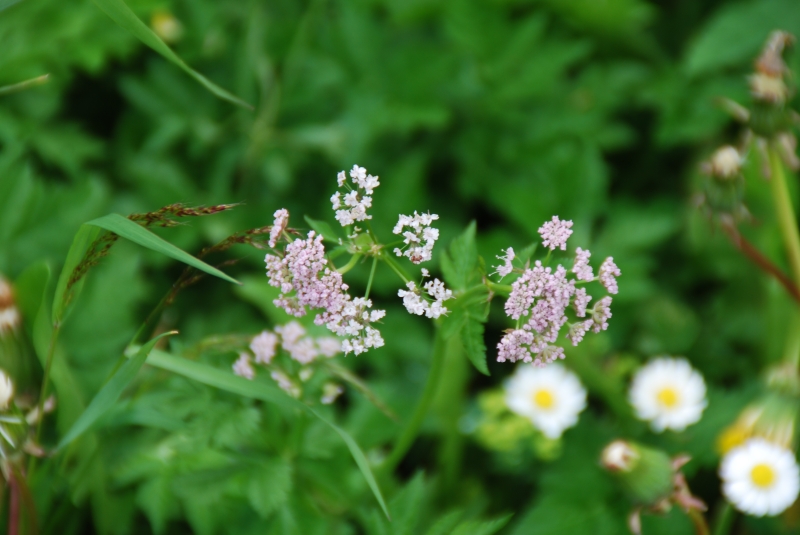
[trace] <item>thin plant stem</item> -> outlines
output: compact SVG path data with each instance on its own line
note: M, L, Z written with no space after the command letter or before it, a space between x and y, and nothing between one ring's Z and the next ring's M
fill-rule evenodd
M19 535L20 498L20 493L19 484L13 469L9 473L9 482L10 492L9 509L8 532L9 535Z
M770 180L773 199L779 226L791 267L792 277L795 283L800 283L800 232L798 232L797 220L792 205L785 175L778 148L771 142L768 148L769 159L772 175Z
M348 262L348 263L341 267L336 269L340 274L344 274L351 270L357 263L360 260L361 256L360 254L354 254Z
M393 258L386 253L382 254L382 258L397 275L402 279L404 283L408 283L410 279L408 277L402 269Z
M44 419L44 405L47 398L47 389L49 382L54 355L61 324L60 322L54 324L51 335L45 366L39 400L37 406L40 417L36 425L35 441L39 442L42 426Z
M754 246L742 236L732 224L722 224L721 227L733 244L735 246L763 271L772 276L782 285L794 300L800 303L800 288L784 273L776 266Z
M369 277L368 282L366 289L364 298L368 300L376 269L378 260L378 256L374 256Z
M385 474L391 473L397 466L410 448L417 436L437 391L442 373L443 365L445 360L446 348L445 340L440 328L437 327L434 343L430 369L423 392L411 417L405 425L391 452L379 469Z
M687 514L691 520L693 524L695 531L697 535L710 535L710 532L708 524L702 512L701 512L696 509L690 509Z
M723 502L721 507L715 516L715 525L713 535L728 535L732 527L735 515L735 511L731 505L727 502Z

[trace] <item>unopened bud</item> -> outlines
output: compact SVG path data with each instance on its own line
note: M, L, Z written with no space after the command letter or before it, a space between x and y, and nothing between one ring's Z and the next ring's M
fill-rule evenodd
M666 453L629 441L618 440L609 444L603 451L601 455L601 463L620 483L634 501L649 506L655 506L671 496L674 489L674 480L675 470L671 459Z
M16 330L20 322L20 316L14 300L13 292L9 283L0 275L0 336L3 336L6 332Z
M751 95L757 100L778 105L785 103L789 96L789 89L784 81L782 76L772 76L761 73L757 73L748 77Z
M704 169L707 173L719 178L725 179L729 179L738 175L741 169L742 163L742 158L736 148L730 145L726 145L718 149L713 154L709 162L704 165Z
M4 410L7 409L14 393L13 384L9 376L4 371L0 370L0 410Z

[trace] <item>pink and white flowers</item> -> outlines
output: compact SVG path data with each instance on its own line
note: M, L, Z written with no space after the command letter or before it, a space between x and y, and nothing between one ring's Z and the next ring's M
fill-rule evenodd
M380 185L379 177L367 174L366 169L355 164L350 171L351 182L355 184L355 190L348 182L344 171L338 172L337 179L339 187L345 187L348 191L343 195L338 190L330 199L336 213L335 218L343 227L352 225L356 222L367 220L373 217L367 214L367 210L372 206L372 196L374 188Z
M431 227L432 222L439 219L438 214L431 214L427 213L419 214L415 211L413 216L400 215L398 221L393 230L393 234L402 234L406 247L404 252L401 248L395 248L394 251L397 256L406 256L412 263L417 264L431 260L434 245L439 236L438 229Z

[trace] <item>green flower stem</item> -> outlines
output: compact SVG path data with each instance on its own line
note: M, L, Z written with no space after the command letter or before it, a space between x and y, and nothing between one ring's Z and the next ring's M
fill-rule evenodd
M375 273L378 260L378 256L374 256L369 277L368 282L366 289L364 298L368 300L369 296Z
M408 283L411 280L408 276L395 260L389 254L384 251L381 256L382 260L384 260L395 273L402 279L404 283Z
M687 514L691 520L695 529L696 535L710 535L710 531L708 525L702 512L695 509L690 509Z
M715 516L715 525L713 533L715 535L728 535L732 527L735 515L735 511L731 505L725 500Z
M492 292L505 296L509 296L512 290L512 285L505 285L493 282L487 279L486 280L486 285L489 289Z
M351 270L357 263L361 259L361 254L354 254L348 262L348 263L341 267L336 269L340 274L344 274Z
M771 185L773 200L780 229L789 259L792 275L795 283L800 283L800 234L798 230L797 221L791 201L788 189L786 178L777 147L771 142L768 149L771 171Z
M411 417L407 422L388 457L379 468L384 475L393 472L410 448L416 438L438 389L445 359L446 351L446 344L440 328L437 325L430 370L423 392Z

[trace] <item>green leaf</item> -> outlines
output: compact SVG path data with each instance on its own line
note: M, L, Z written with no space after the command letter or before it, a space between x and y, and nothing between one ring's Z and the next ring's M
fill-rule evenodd
M123 0L94 0L96 5L121 27L128 31L148 46L178 66L217 97L242 107L252 110L253 106L218 86L190 67L174 52L144 23L138 18Z
M454 290L464 290L477 277L478 258L477 247L475 242L476 228L476 224L474 220L468 226L462 234L452 241L449 250L450 256L444 255L442 259L442 268L446 281Z
M305 220L314 231L323 236L324 240L338 245L340 242L340 236L328 222L313 219L305 215Z
M65 318L67 305L74 300L82 289L84 278L71 286L67 296L67 287L73 272L83 259L85 254L100 232L99 228L82 225L74 237L59 277L53 301L52 322L55 326Z
M133 379L145 361L150 352L162 337L177 333L174 331L161 334L142 346L134 357L123 364L100 390L68 432L63 437L55 449L60 450L77 438L89 428L116 403L124 390Z
M306 405L290 397L276 386L268 383L259 383L236 376L227 371L223 371L201 363L187 360L159 350L153 350L147 360L150 365L176 373L213 387L222 389L232 393L278 405L283 408L304 410L314 416L334 430L341 438L347 446L352 456L386 516L390 517L389 512L369 464L365 456L353 438L345 431L326 419Z
M285 503L292 485L292 474L291 465L281 459L272 459L261 463L256 467L248 471L249 479L247 494L250 504L261 517L266 518L279 507Z
M451 535L492 535L494 534L506 525L513 515L514 514L508 514L492 520L486 521L468 521L461 524L453 531Z
M486 361L486 347L484 343L484 327L482 323L472 317L468 317L461 331L461 340L463 344L468 358L478 371L485 375L490 376Z
M241 284L240 282L217 269L196 258L158 236L136 223L118 214L109 214L100 218L87 222L86 225L103 228L142 246L163 254L169 257L187 264L206 273L236 284Z

